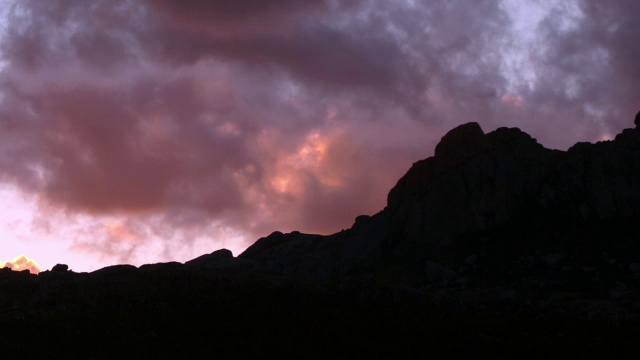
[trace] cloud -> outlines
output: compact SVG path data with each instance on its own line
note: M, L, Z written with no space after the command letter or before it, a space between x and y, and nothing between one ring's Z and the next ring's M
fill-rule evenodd
M10 268L15 271L29 270L33 274L38 274L40 271L38 264L34 260L30 259L23 255L20 255L12 260L8 260L0 263L0 268Z
M274 30L284 31L300 17L305 17L315 13L328 11L330 6L329 1L305 0L246 1L240 2L216 1L192 1L185 3L163 0L146 0L150 11L159 13L167 18L171 23L195 30L211 32L215 34L226 33L230 36L234 35L245 36L252 34L270 32Z
M598 140L629 126L640 105L637 65L640 55L635 44L640 28L635 21L640 9L632 0L603 5L596 1L539 1L521 12L522 3L509 0L461 1L224 1L24 1L11 2L0 47L0 180L38 198L41 211L52 229L74 228L75 249L123 262L165 259L187 258L204 246L223 245L240 251L255 239L276 229L328 233L350 226L355 215L376 212L385 206L386 192L413 162L430 155L441 135L462 122L479 121L487 132L499 126L519 126L549 147L566 148L577 141Z

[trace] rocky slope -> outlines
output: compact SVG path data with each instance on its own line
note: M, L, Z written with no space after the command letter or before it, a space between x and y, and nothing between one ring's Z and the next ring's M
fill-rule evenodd
M384 270L381 266L422 262L437 259L443 252L453 256L465 239L491 237L508 229L512 235L530 237L537 232L542 235L550 231L560 232L595 224L604 224L608 221L631 221L640 215L640 128L625 130L613 140L594 144L580 143L565 151L546 149L527 134L516 128L500 128L486 135L477 123L468 123L451 130L436 147L435 156L416 162L389 193L387 207L375 216L359 216L351 229L328 236L275 233L259 240L238 257L259 261L275 271L318 279ZM557 246L569 246L570 241L560 241Z
M580 143L565 151L546 149L519 129L500 128L486 135L477 123L462 124L444 136L432 157L416 162L389 193L387 206L374 216L359 216L351 228L329 236L275 232L261 239L236 258L225 249L182 263L113 266L89 273L74 273L62 265L37 275L5 269L0 271L0 346L5 354L78 358L258 356L310 357L325 358L329 356L382 357L434 354L477 356L485 353L500 357L596 354L609 355L638 348L636 337L640 327L640 118L636 118L636 129L626 129L613 140L594 144Z

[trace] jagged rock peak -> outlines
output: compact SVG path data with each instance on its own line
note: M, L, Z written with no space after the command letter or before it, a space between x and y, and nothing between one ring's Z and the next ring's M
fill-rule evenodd
M56 264L56 265L52 267L51 272L58 273L63 273L69 271L69 269L68 265L64 264Z
M637 115L635 129L626 129L612 141L593 144L579 143L566 152L545 148L529 135L517 128L500 128L485 135L477 123L470 123L459 126L447 133L436 147L435 156L416 163L389 193L387 206L390 222L389 243L404 247L403 254L415 253L415 249L424 243L447 243L459 235L477 233L533 216L543 218L548 214L555 213L571 219L592 220L628 217L640 213L640 160L640 114Z
M476 122L471 122L459 126L449 131L441 140L435 149L435 157L439 159L441 164L454 167L459 165L470 158L479 155L498 149L503 149L507 151L522 150L523 147L542 148L542 146L532 137L518 128L513 128L501 127L492 132L485 134L480 125Z
M455 166L476 154L486 151L489 144L480 125L476 122L471 122L459 126L449 131L441 140L435 149L435 156L441 159L450 166Z

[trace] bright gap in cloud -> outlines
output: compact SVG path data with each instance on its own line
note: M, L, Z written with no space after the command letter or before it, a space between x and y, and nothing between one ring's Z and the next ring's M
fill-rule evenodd
M542 37L546 35L540 27L543 21L551 16L555 19L560 31L565 32L575 29L584 16L576 0L544 0L536 1L502 0L502 7L512 20L511 41L510 45L503 50L503 71L509 81L508 92L513 92L523 86L529 90L533 90L537 79L534 63L538 53L543 52L545 43Z
M38 262L42 270L49 269L58 262L68 261L84 265L87 258L67 251L70 243L53 235L40 225L36 201L22 193L17 188L6 185L0 185L0 202L3 206L2 213L0 217L0 259L4 260L17 257L22 254Z
M503 49L503 71L509 81L508 92L515 92L520 86L525 86L532 90L535 83L536 77L535 70L531 58L531 52L538 38L538 27L540 23L550 11L549 7L543 2L529 1L524 2L519 0L502 0L502 6L512 20L512 27L511 31L512 41L507 48Z
M4 0L0 2L0 40L4 38L6 34L6 31L8 27L8 21L7 21L9 14L10 7L13 6L13 1L8 0ZM0 52L0 72L4 69L7 64L6 61L4 61L2 52Z
M95 216L66 214L62 209L51 209L39 203L36 197L25 194L15 187L7 185L0 185L0 203L4 206L0 218L0 261L9 262L23 255L39 264L41 270L51 269L57 263L68 264L72 270L79 272L96 270L103 267L119 263L130 263L138 266L147 263L169 261L185 261L225 246L237 254L244 249L245 238L240 233L213 224L205 229L199 228L190 234L159 227L162 222L161 216L150 220L125 215L111 216Z

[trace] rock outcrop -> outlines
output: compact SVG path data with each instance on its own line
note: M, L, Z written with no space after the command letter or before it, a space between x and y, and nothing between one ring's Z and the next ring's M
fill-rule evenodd
M227 249L220 249L208 254L203 255L189 261L184 264L188 265L209 268L223 267L228 265L234 259L233 255L231 251Z
M560 152L544 148L527 134L517 129L502 128L485 135L477 123L469 123L451 130L438 145L434 157L417 162L389 193L387 210L390 214L390 231L387 237L391 248L400 256L431 243L448 243L460 235L487 230L504 223L518 215L534 211L531 207L546 200L544 196L549 192L549 182L554 171L553 167L560 157Z
M56 265L52 267L51 272L56 273L64 273L68 271L69 271L69 269L68 265L64 264L56 264Z
M373 265L378 262L383 253L387 233L388 215L384 211L372 216L363 215L357 217L354 224L350 229L328 236L305 234L298 232L284 234L277 231L266 237L260 239L241 254L237 259L257 262L262 267L286 274L299 276L308 279L319 279L324 280L334 277L368 269Z

